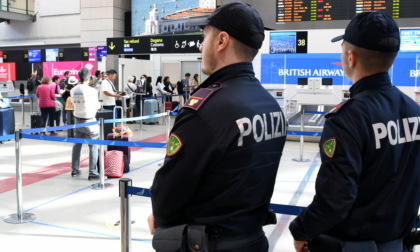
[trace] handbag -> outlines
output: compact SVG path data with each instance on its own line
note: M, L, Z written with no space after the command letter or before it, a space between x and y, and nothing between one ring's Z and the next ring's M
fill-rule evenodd
M57 112L62 110L63 108L63 104L59 101L56 99L55 101L54 99L55 107L55 111Z
M208 241L207 236L205 232L205 226L201 225L188 225L184 224L176 226L168 227L158 227L155 232L152 243L153 248L158 252L208 252Z
M74 110L74 106L71 100L71 99L70 95L69 97L67 97L65 106L65 110Z

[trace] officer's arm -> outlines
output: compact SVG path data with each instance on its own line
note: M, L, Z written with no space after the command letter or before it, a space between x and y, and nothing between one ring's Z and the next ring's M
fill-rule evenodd
M207 167L209 167L221 153L217 150L218 144L211 128L206 124L204 120L189 109L183 108L178 116L172 131L167 150L164 166L157 171L151 188L153 212L157 226L167 226L185 223L185 207L194 200L201 200L199 199L193 199L195 193L200 184L200 181Z
M316 181L316 194L311 204L291 223L289 228L295 240L300 241L306 241L315 237L320 234L324 233L345 219L356 198L358 191L358 184L362 166L361 147L357 144L363 136L360 135L361 129L354 123L344 121L337 117L327 119L320 143L320 152L322 163Z

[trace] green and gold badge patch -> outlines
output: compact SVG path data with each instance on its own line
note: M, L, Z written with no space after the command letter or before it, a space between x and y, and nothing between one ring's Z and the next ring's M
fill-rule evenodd
M330 158L332 158L335 152L336 146L336 140L335 138L331 138L327 140L326 140L323 145L323 151L326 156Z
M179 152L182 146L182 144L181 140L176 134L172 133L169 138L169 141L167 147L167 156L172 156Z

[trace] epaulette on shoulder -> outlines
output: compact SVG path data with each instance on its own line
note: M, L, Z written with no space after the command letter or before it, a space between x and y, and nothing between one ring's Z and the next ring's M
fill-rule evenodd
M186 102L183 107L192 109L198 111L200 107L204 104L204 102L216 92L222 88L222 86L220 82L215 82L217 83L212 84L205 88L201 88L190 97Z
M328 113L328 114L325 115L325 118L327 118L331 116L335 115L347 104L352 103L350 102L354 100L351 98L349 99L348 99L342 102L336 106L331 109Z

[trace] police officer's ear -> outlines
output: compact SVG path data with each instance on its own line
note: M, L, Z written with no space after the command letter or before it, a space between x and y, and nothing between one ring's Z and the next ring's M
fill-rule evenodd
M226 49L230 41L230 37L228 33L224 31L220 32L217 38L218 40L218 51L222 51L222 50Z

